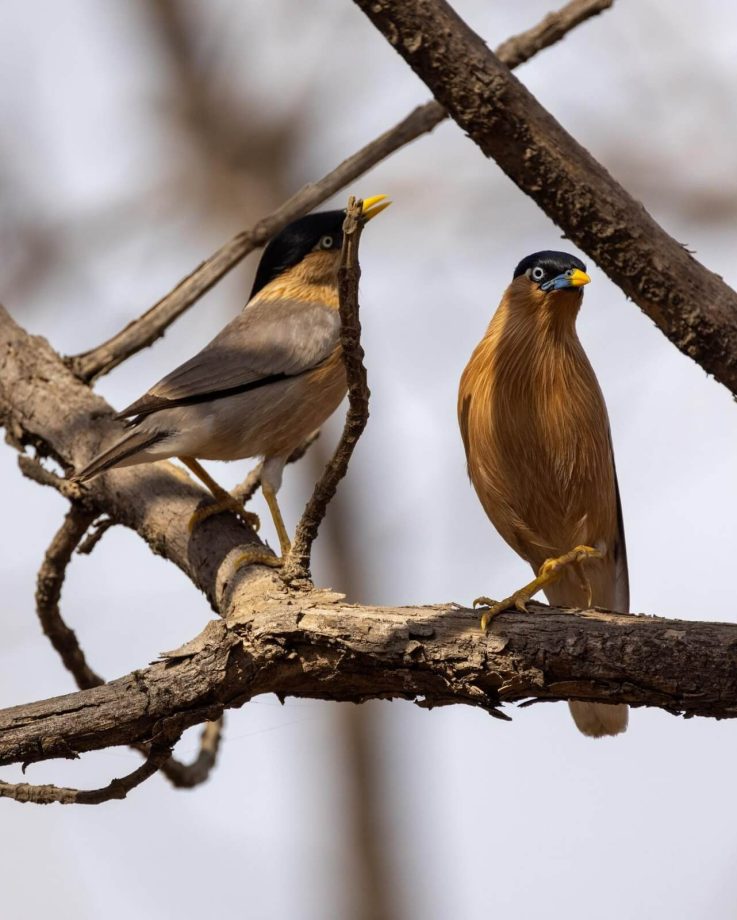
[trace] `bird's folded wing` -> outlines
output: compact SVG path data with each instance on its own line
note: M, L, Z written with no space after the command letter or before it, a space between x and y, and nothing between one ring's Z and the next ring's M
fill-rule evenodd
M612 450L612 464L614 468L614 480L616 497L617 529L613 550L615 570L615 585L614 589L615 603L615 610L624 613L630 612L629 606L630 602L630 595L627 554L623 518L616 468Z
M248 306L194 357L177 368L155 385L143 396L117 415L118 419L147 415L158 410L221 398L304 373L324 361L338 345L340 334L340 319L338 311L326 305L285 299L257 302Z

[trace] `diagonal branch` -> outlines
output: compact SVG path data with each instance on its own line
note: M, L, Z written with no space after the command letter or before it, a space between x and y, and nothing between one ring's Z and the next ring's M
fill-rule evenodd
M369 391L366 371L363 361L364 354L360 339L361 329L359 314L358 288L361 273L358 258L359 245L363 224L361 219L362 200L350 197L343 227L343 242L339 275L339 309L341 321L340 336L343 362L345 366L349 402L342 434L333 456L316 485L297 527L294 541L284 573L289 581L304 581L310 579L311 548L339 482L346 474L353 451L367 424L369 413Z
M110 371L133 354L156 341L174 321L256 248L260 247L289 223L316 207L402 147L432 130L447 117L447 111L437 102L432 100L415 109L401 121L354 154L316 183L305 186L270 215L262 219L251 229L238 234L219 249L151 308L110 339L94 349L68 359L69 365L80 379L91 382ZM537 26L506 41L496 52L510 68L520 65L540 51L562 39L571 29L610 6L613 0L573 0L556 13L549 14Z
M716 275L702 266L647 213L574 138L570 136L444 0L353 0L432 91L462 129L584 251L623 289L676 346L737 395L737 294Z

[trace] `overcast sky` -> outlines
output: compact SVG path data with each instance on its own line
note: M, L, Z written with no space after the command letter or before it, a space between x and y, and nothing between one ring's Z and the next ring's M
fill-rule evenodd
M148 307L231 235L406 114L428 92L349 0L186 3L201 68L231 102L268 125L299 123L277 183L249 190L243 211L212 217L213 186L182 177L208 176L208 157L192 147L171 111L178 89L153 29L148 2L7 0L0 6L0 299L17 320L67 354L93 346ZM679 719L657 711L633 711L626 736L596 742L578 735L563 704L511 710L511 725L461 706L427 712L402 701L371 705L384 792L379 819L405 915L413 920L648 918L727 920L737 915L737 807L734 803L735 727L731 722ZM556 227L451 123L384 162L350 192L391 195L395 204L369 227L362 241L362 317L372 396L371 419L337 503L350 522L345 544L354 559L354 599L391 604L470 600L481 593L506 594L527 579L528 569L493 531L468 484L455 416L457 379L521 257L542 248L571 248ZM3 916L118 919L211 916L313 920L352 917L346 832L347 771L336 705L261 698L228 716L222 759L207 786L179 793L157 776L122 802L94 808L35 807L0 801L5 845L0 867ZM737 7L719 1L618 3L517 73L559 120L702 262L735 286ZM609 405L628 543L633 611L699 620L734 620L732 575L737 537L737 409L729 393L680 353L583 253L591 277L578 328ZM204 600L174 567L152 556L136 536L117 528L70 570L62 605L96 669L112 679L199 633L211 614ZM66 507L61 497L19 477L14 450L2 444L0 705L9 706L70 691L71 681L40 632L32 605L36 570ZM119 408L204 344L242 305L251 261L178 321L163 340L100 381L98 391ZM136 767L137 754L117 749L28 770L29 781L96 787ZM467 0L456 7L491 46L537 21L550 7L542 2ZM292 528L310 489L310 465L286 473L284 512ZM323 542L317 546L317 579L343 588ZM244 478L247 462L212 468L228 486ZM196 734L182 741L182 755L195 751Z

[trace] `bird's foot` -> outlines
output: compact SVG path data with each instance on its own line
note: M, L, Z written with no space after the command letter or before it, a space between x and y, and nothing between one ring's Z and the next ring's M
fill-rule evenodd
M190 533L205 520L214 515L225 512L231 512L256 532L260 529L260 519L258 515L245 509L242 504L229 493L223 492L214 502L202 506L193 512L188 525Z
M234 563L236 571L242 568L252 565L264 565L273 568L281 568L284 564L284 557L276 556L271 550L264 546L255 546L239 556Z
M482 631L486 632L492 619L500 613L513 607L522 612L527 612L526 604L539 590L559 579L564 569L569 566L580 567L582 563L592 559L602 559L602 554L599 550L589 546L579 545L564 555L546 560L539 569L538 576L530 583L503 600L497 602L490 598L483 596L476 598L473 603L473 607L482 606L488 607L481 616L480 626ZM589 595L589 605L591 602L591 588L581 570L578 569L588 589Z

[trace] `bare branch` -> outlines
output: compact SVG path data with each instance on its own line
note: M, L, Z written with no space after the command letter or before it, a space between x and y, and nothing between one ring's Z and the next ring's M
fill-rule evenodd
M161 771L175 788L191 789L206 782L215 766L222 739L223 717L206 723L201 733L198 752L191 764L184 764L172 756L162 765Z
M53 539L46 553L38 575L36 597L37 611L43 630L81 690L103 685L106 681L89 667L75 633L63 620L59 606L59 601L67 567L77 545L82 552L82 540L96 515L73 503L61 527ZM191 788L206 781L215 764L220 744L223 720L222 716L215 721L208 723L202 733L199 752L191 764L184 764L172 756L159 767L176 788ZM113 522L108 518L102 527L98 528L92 536L94 543L87 539L84 551L89 552ZM138 744L132 746L149 758L152 750L150 746ZM56 787L39 787L44 791Z
M493 157L506 174L583 250L631 297L679 349L737 395L737 295L716 275L702 266L645 211L574 138L569 135L444 0L354 0L487 156Z
M81 790L50 785L36 785L25 783L12 784L0 780L0 797L10 798L22 803L49 804L54 803L96 805L115 799L124 799L131 790L140 785L158 771L171 752L171 748L167 745L157 744L152 747L151 753L143 764L125 777L114 779L105 787L94 790Z
M355 446L366 426L369 414L369 391L366 371L363 361L364 354L360 339L361 331L359 315L358 288L360 276L358 253L363 223L361 216L362 200L350 197L343 227L343 242L339 275L339 309L341 321L340 335L343 361L345 365L349 404L342 434L333 457L318 482L298 524L292 549L284 573L287 580L309 580L311 549L329 504L335 494L339 482L345 475Z
M558 42L570 31L578 25L610 8L613 4L613 0L573 0L560 9L550 13L539 23L527 31L507 40L497 47L495 55L511 70L524 63L538 52Z
M212 621L199 637L147 668L95 689L0 711L0 764L32 762L155 737L159 727L173 717L178 729L212 718L213 705L235 707L262 693L342 701L403 698L427 707L464 703L498 714L498 706L526 699L553 700L575 699L657 706L671 713L728 718L737 717L737 677L732 653L737 639L737 624L680 621L596 611L570 612L533 604L528 613L508 612L498 616L488 637L480 633L477 613L448 606L393 608L348 605L336 596L318 592L257 594L239 587L222 620Z
M72 555L97 515L76 505L72 504L60 528L54 537L46 553L37 577L36 608L44 633L81 689L98 686L105 681L90 668L73 630L63 621L59 607L61 591Z
M80 379L91 382L110 371L133 354L156 341L172 323L250 253L264 244L289 223L316 207L402 147L434 129L448 115L443 106L433 100L416 108L400 122L344 161L336 168L316 183L305 186L270 215L262 219L250 230L241 232L225 244L144 314L100 346L68 359L69 365ZM562 39L568 31L611 5L612 0L573 0L556 13L547 15L540 24L502 44L496 54L510 67L516 67L528 60L538 52Z

